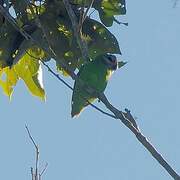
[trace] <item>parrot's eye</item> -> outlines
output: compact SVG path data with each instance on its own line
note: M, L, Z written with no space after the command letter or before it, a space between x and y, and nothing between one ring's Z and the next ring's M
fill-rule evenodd
M103 61L107 66L110 70L116 70L117 68L117 61L116 56L112 55L107 55L105 56L104 57L104 61Z
M111 57L109 55L108 59L111 61L112 61Z
M115 59L113 57L109 56L108 59L110 62L114 63L115 61Z

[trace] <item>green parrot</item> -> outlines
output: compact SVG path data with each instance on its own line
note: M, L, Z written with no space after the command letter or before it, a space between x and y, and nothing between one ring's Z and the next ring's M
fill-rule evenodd
M97 98L95 95L88 93L85 89L86 86L89 86L96 90L99 93L103 93L107 85L107 83L113 72L114 71L118 68L118 63L116 57L116 56L109 54L103 54L98 56L93 60L81 67L78 73L78 77L74 84L74 86L72 98L72 107L71 116L73 117L79 115L82 110L91 103ZM81 82L83 81L84 83Z

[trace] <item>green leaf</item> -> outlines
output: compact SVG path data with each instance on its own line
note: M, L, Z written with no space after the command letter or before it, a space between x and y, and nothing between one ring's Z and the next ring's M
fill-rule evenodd
M113 19L114 21L113 16L111 17L108 16L103 12L99 14L100 16L100 20L101 18L102 23L108 27L112 26L113 24Z
M45 12L45 10L46 10L44 5L42 3L41 6L35 6L37 7L31 6L32 7L28 6L26 11L28 19L31 20L37 17L37 15L39 15Z
M12 25L7 22L8 23L4 23L2 27L0 27L0 68L2 68L6 67L10 64L12 64L12 62L13 56L12 58L15 49L13 48L16 46L17 42L15 42L16 38L18 34L18 33L14 28Z
M103 24L104 24L109 27L110 26L112 26L114 18L114 15L122 15L126 14L126 7L125 0L98 0L100 1L95 1L93 5L93 6L99 13L100 18Z
M90 58L92 58L92 59L101 54L108 53L121 54L118 42L113 34L102 24L95 20L88 18L86 18L85 22L84 22L82 31L83 35L83 39L87 42L89 52L88 53ZM62 48L61 44L66 44L60 39L59 39L57 44L58 44L55 48L56 52L59 52L56 54L58 58L56 60L57 69L65 76L69 73L67 71L63 69L60 65L62 62L66 64L71 70L74 70L82 65L83 62L81 57L82 57L80 50L77 44L76 39L73 39L71 45L70 43L68 47L63 46ZM66 24L65 28L64 26L63 28L67 31L72 28L71 24ZM57 20L58 24L63 24L63 20L61 19L62 20ZM62 55L59 54L62 53L62 49L65 53Z
M91 58L93 58L100 54L108 53L121 54L118 42L115 36L103 25L97 21L89 18L87 18L84 23L83 30L83 35L84 33L87 37L88 35L90 39L88 42L89 54Z
M13 0L12 2L12 6L15 12L17 22L22 25L27 22L28 22L27 9L29 2L30 1L24 0L17 0L19 1Z
M108 0L103 0L101 3L103 12L109 17L111 16L123 14L125 13L125 8L124 10L125 6L125 1L123 0L112 0L106 1Z
M95 0L92 6L94 8L98 11L101 21L104 25L108 27L112 26L114 20L114 16L117 15L122 15L126 14L126 5L125 0L97 0L96 2ZM83 6L86 8L88 8L91 3L91 0L72 0L72 3L77 5L78 9L79 8Z
M27 51L37 59L38 58L44 61L46 61L50 60L50 59L47 54L46 52L45 52L31 41L32 40L28 40L24 39L25 40L22 40L17 48L16 53L14 56L12 60L13 62L13 64L15 64L25 55ZM43 35L41 30L40 29L36 29L31 35L32 38L40 44L40 46L45 47L47 50L48 45L46 40L42 37Z
M30 56L26 53L21 59L14 67L15 70L17 74L25 83L27 87L32 94L33 95L38 97L42 99L43 100L45 100L45 92L43 87L42 78L42 69L38 60L37 59ZM33 54L32 55L33 57Z
M64 54L64 57L65 63L69 70L70 69L72 71L74 71L76 69L77 65L77 58L76 60L72 51L68 51L68 52ZM70 74L70 73L66 68L62 68L62 67L59 63L59 61L56 61L56 66L58 71L64 76L69 76Z
M80 5L77 7L82 6L83 6L87 8L90 4L91 4L92 0L72 0L72 4Z

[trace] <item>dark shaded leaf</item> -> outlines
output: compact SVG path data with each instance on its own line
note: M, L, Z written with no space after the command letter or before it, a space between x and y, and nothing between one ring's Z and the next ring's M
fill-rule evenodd
M4 23L2 27L0 29L0 68L2 68L6 67L10 65L12 65L13 61L13 53L14 53L16 48L15 47L18 43L16 41L16 37L17 37L19 33L15 30L13 26L8 23Z
M84 33L87 37L88 35L90 39L88 43L89 53L90 57L93 58L100 54L107 53L121 54L118 42L114 35L103 25L97 21L89 18L88 17L84 23L83 30L83 35Z

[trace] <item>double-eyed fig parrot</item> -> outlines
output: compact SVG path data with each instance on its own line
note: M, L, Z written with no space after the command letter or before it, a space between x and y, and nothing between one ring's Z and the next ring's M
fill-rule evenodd
M104 92L105 89L107 85L108 81L112 74L118 67L118 63L115 55L107 54L103 54L98 56L93 60L89 62L81 67L78 73L78 77L75 81L74 86L72 98L72 107L71 116L73 117L79 115L82 110L96 99L97 99L97 95L87 92L86 87L87 86L93 88L96 92L100 93Z

